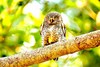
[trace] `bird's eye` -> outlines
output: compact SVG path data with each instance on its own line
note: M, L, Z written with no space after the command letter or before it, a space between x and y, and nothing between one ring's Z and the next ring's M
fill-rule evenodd
M60 17L56 16L55 15L54 19L58 19Z

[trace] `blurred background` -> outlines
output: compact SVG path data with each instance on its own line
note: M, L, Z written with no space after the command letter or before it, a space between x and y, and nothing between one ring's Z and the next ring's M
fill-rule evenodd
M67 29L66 38L66 39L93 31L100 29L100 0L0 0L0 57L4 57L16 54L16 53L23 52L29 50L33 50L38 48L42 46L41 44L40 27L41 23L42 23L44 18L46 14L52 11L56 11L60 13L61 14L63 18L63 22L65 23ZM52 60L44 62L39 64L35 64L28 67L100 67L100 47L95 47L97 48L93 48L85 50L84 50L71 54L70 54L60 57L58 61L57 62Z

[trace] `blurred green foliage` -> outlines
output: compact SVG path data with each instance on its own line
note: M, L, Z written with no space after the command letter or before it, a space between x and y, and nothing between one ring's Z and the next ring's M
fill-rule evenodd
M39 31L41 23L42 23L45 16L48 12L55 11L59 12L62 15L64 23L65 23L67 28L66 39L79 35L100 29L100 0L0 0L0 57L3 57L12 55L22 51L31 50L33 50L42 46L41 44L41 40L40 31ZM98 48L94 48L86 50L82 50L82 51L60 57L58 61L57 62L52 60L38 64L36 64L29 67L33 67L71 67L100 67L100 47L96 47Z

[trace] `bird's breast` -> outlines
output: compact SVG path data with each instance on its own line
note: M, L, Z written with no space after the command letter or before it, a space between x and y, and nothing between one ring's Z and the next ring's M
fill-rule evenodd
M49 32L50 36L48 37L48 41L49 43L53 43L58 41L58 37L56 27L53 25L49 27Z
M53 25L49 27L49 31L52 32L55 28L55 26Z

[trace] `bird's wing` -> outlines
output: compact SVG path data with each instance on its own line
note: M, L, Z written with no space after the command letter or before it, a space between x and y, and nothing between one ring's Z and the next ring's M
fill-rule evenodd
M44 22L43 22L40 27L40 35L42 35L42 31L44 27Z
M61 25L64 36L66 36L66 27L64 23L61 24L62 26Z

